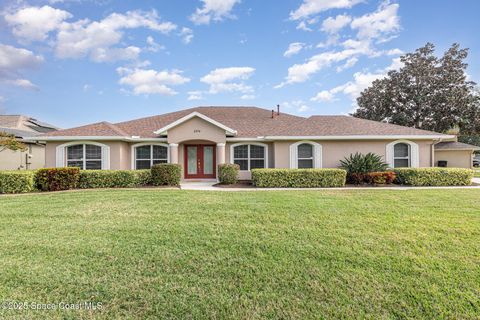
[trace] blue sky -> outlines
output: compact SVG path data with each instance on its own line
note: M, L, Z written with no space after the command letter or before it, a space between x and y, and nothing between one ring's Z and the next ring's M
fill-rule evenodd
M400 67L398 56L432 41L440 54L455 42L470 49L468 74L472 80L479 81L480 63L479 18L480 2L475 0L456 1L290 0L278 1L254 0L135 1L91 0L7 1L0 7L0 105L3 113L30 115L64 128L103 120L115 122L168 112L199 105L254 105L267 108L280 104L285 112L307 116L313 114L345 114L353 110L358 93L390 69Z

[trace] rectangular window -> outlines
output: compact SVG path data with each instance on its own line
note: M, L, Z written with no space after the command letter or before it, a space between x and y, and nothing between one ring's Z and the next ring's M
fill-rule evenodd
M252 169L262 168L266 167L265 153L266 147L262 146L250 144L243 144L245 145L240 145L233 148L233 163L240 165L240 170L244 171L248 171Z
M135 169L150 169L152 165L163 163L168 163L168 149L166 146L158 145L142 145L144 146L139 146L135 148Z
M313 168L313 159L299 159L298 162L298 169L308 169Z
M102 147L96 145L86 144L80 144L78 145L67 146L67 161L66 163L67 167L78 167L83 170L102 170Z
M304 143L301 144L297 146L297 160L298 160L297 164L297 168L301 169L305 169L314 168L314 159L313 152L314 148L312 144Z

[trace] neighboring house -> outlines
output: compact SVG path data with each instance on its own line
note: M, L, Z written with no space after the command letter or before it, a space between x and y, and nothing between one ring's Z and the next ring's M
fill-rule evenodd
M113 124L102 122L49 133L35 139L46 142L46 165L50 167L76 166L85 169L145 169L156 163L179 163L183 169L182 178L188 179L216 178L217 163L235 163L240 165L240 179L249 179L251 168L337 168L343 158L355 152L373 152L382 156L391 167L435 167L437 155L435 144L444 141L456 141L456 136L345 116L314 116L306 118L254 107L198 107L175 112ZM468 162L475 147L464 145L465 152L453 151L447 155L446 150L457 145L443 143L440 156L456 166L471 167Z
M47 123L42 122L30 117L21 115L0 115L0 132L3 132L14 135L16 138L25 143L27 147L27 151L14 151L0 147L0 170L11 170L34 169L43 168L45 164L45 144L39 143L25 139L34 137L40 134L44 134L59 129L54 126Z

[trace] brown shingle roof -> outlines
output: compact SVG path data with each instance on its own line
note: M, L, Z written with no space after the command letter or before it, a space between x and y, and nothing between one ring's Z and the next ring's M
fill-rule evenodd
M282 113L271 118L271 110L254 107L197 107L159 115L113 124L106 122L97 123L65 130L61 130L47 134L47 136L139 136L143 138L157 137L155 131L195 111L200 113L237 131L237 137L282 136L339 136L362 135L438 135L438 133L395 125L345 116L313 116L308 118Z
M125 137L130 135L118 127L108 122L103 121L105 122L101 122L68 129L61 130L50 132L43 136L112 136Z
M313 116L288 128L284 134L285 135L320 136L341 136L384 135L439 135L439 133L386 123L347 116L339 115L333 115L331 116Z
M464 143L452 141L448 142L442 142L435 144L435 150L480 150L480 147Z

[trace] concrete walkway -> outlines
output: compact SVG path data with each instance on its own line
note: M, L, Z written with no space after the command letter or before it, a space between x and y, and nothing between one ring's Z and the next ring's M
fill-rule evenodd
M248 187L240 188L218 187L213 186L218 183L215 181L198 181L190 182L182 181L180 185L180 189L185 190L215 191L228 191L232 192L243 191L282 191L301 190L305 191L326 190L393 190L397 191L435 189L480 189L480 178L473 178L472 182L478 185L468 186L457 186L435 187L421 187L399 186L371 187L348 187L326 188L262 188Z

